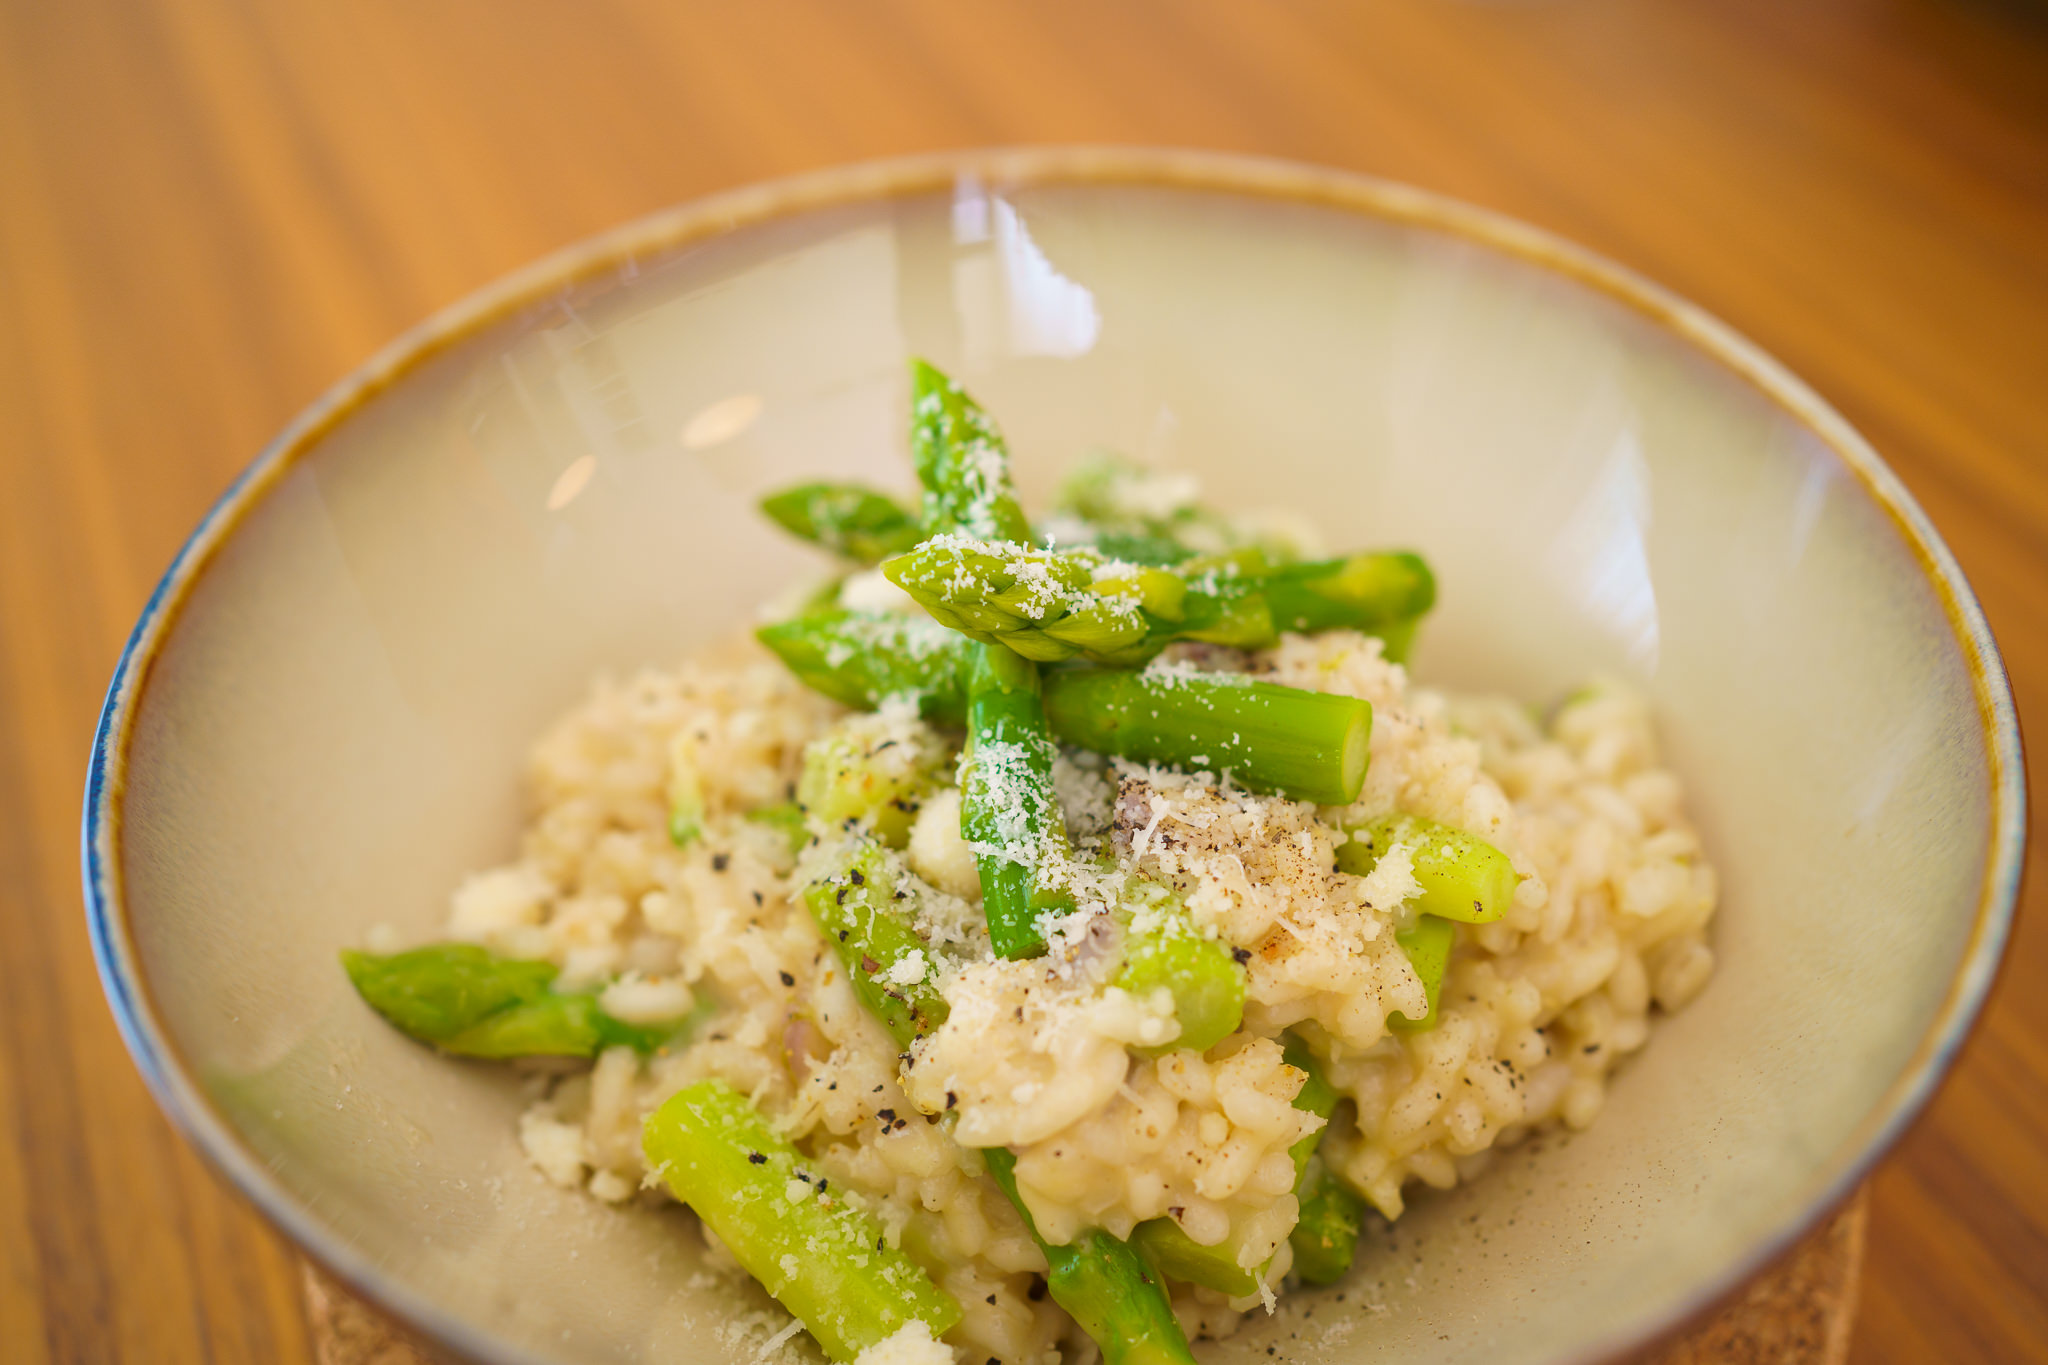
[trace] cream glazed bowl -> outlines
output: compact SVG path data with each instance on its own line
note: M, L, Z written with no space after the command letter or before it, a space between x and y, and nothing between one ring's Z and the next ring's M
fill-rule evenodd
M1992 637L1950 553L1872 449L1811 391L1712 318L1609 263L1527 227L1411 189L1292 165L1176 152L1052 150L941 157L843 169L722 195L636 223L514 275L404 337L304 413L238 480L190 539L140 619L110 689L93 755L84 827L85 889L104 983L131 1050L163 1106L212 1161L315 1259L430 1338L480 1361L748 1360L735 1318L766 1303L715 1288L682 1212L614 1208L547 1183L517 1145L522 1082L506 1071L444 1059L391 1031L355 998L335 958L381 921L432 938L458 879L513 852L526 747L599 673L668 662L749 624L761 602L818 570L752 510L763 491L817 474L903 484L904 357L924 354L958 375L1005 424L1028 502L1082 449L1100 443L1200 475L1220 505L1302 510L1332 544L1408 544L1432 559L1441 597L1415 656L1423 680L1547 701L1593 673L1643 686L1723 884L1713 982L1618 1075L1602 1118L1582 1135L1530 1144L1366 1238L1348 1285L1296 1297L1200 1354L1207 1361L1569 1362L1626 1358L1739 1284L1843 1198L1928 1098L1985 996L2008 928L2022 861L2024 787L2015 712Z

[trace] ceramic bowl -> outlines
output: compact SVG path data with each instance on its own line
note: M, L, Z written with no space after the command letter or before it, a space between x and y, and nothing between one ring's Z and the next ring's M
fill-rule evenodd
M527 745L599 673L671 661L748 623L763 599L817 570L751 509L763 491L814 474L904 485L905 356L922 353L957 373L1005 425L1030 499L1080 450L1102 444L1200 474L1221 505L1299 508L1337 545L1401 542L1432 558L1442 591L1417 657L1423 679L1550 700L1593 673L1642 684L1725 886L1713 983L1624 1070L1590 1131L1516 1151L1476 1184L1417 1199L1394 1233L1370 1236L1343 1303L1325 1290L1203 1352L1206 1361L1563 1362L1624 1356L1740 1283L1843 1197L1925 1101L1983 999L2002 945L2022 860L2023 782L2014 709L1991 636L1949 552L1872 449L1812 392L1724 326L1637 277L1535 230L1413 190L1329 172L1205 155L1051 150L861 166L723 195L642 221L513 276L403 338L292 424L210 512L150 600L112 684L93 758L85 831L86 891L107 990L137 1062L171 1116L212 1161L315 1259L435 1340L484 1361L744 1361L734 1304L694 1276L699 1244L679 1211L618 1210L548 1184L525 1165L514 1137L522 1084L504 1070L446 1060L389 1030L353 997L335 957L379 921L430 938L458 879L514 850Z

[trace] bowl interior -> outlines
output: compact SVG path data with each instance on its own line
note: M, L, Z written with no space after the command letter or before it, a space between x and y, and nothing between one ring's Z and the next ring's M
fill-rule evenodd
M1394 1230L1370 1230L1351 1282L1258 1320L1205 1359L1563 1361L1662 1321L1807 1213L1860 1150L1965 959L1987 873L1993 771L1970 669L1915 549L1866 487L1806 423L1661 323L1562 272L1449 232L1313 203L1159 186L1049 183L998 193L968 178L954 188L808 209L602 272L446 347L312 442L223 542L169 629L134 712L118 845L133 963L182 1076L251 1156L292 1225L377 1287L490 1355L577 1360L750 1360L763 1329L695 1275L702 1247L677 1212L619 1211L546 1184L516 1146L522 1082L502 1070L440 1059L381 1025L351 994L335 956L380 921L432 937L457 879L514 852L526 746L599 673L669 662L749 622L761 601L819 569L750 510L761 492L810 474L906 485L904 356L921 353L954 370L1006 427L1028 497L1042 497L1070 458L1096 444L1199 473L1223 506L1294 508L1336 545L1402 543L1432 558L1442 594L1417 656L1423 679L1546 703L1596 672L1645 685L1724 884L1714 983L1624 1070L1591 1131L1533 1142L1454 1194L1422 1196Z

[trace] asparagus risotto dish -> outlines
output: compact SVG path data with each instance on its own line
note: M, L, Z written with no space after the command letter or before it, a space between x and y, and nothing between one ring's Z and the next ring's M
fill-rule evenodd
M751 1275L791 1315L770 1345L807 1333L830 1360L869 1365L1181 1365L1295 1288L1344 1277L1367 1229L1399 1218L1415 1193L1480 1177L1494 1151L1545 1127L1594 1123L1613 1070L1707 982L1716 884L1638 695L1598 683L1547 709L1414 687L1403 666L1436 591L1425 561L1407 551L1320 556L1301 534L1202 507L1190 482L1104 455L1082 461L1042 519L1026 519L996 425L952 380L914 362L909 443L922 503L842 484L805 484L766 499L767 517L846 561L842 573L720 653L596 688L539 741L531 759L532 817L516 860L456 887L444 942L343 954L360 996L397 1028L452 1055L514 1062L533 1074L518 1138L539 1175L602 1201L686 1204L711 1264Z

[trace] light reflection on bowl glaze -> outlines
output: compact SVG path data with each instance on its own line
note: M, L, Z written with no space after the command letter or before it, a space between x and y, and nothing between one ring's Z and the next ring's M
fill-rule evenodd
M1927 1097L1989 987L2016 893L2024 824L2018 730L1996 649L1948 551L1870 449L1805 387L1710 319L1618 269L1534 231L1409 189L1296 167L1201 155L1096 150L1002 153L863 166L730 194L641 222L516 275L402 339L290 427L211 512L151 600L115 676L94 754L84 830L88 906L109 998L139 1064L172 1117L278 1224L360 1290L447 1343L486 1360L745 1360L717 1291L691 1285L697 1245L672 1212L619 1212L544 1184L515 1147L519 1084L504 1072L440 1059L386 1030L349 993L334 956L381 920L430 936L458 877L511 851L523 749L596 671L667 662L748 621L757 602L811 571L749 508L761 491L808 474L902 484L903 357L919 352L955 369L1010 432L1028 498L1095 443L1200 473L1223 505L1298 508L1335 544L1402 542L1430 555L1443 589L1417 665L1426 680L1547 699L1594 671L1645 685L1726 888L1714 984L1625 1070L1588 1134L1533 1143L1453 1195L1420 1197L1392 1235L1368 1238L1342 1304L1310 1294L1204 1358L1524 1362L1608 1359L1667 1329L1737 1282L1842 1196Z

